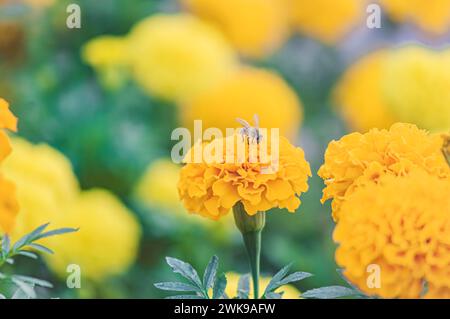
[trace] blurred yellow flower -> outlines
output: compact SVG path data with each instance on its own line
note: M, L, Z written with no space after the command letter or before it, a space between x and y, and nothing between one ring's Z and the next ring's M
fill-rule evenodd
M415 167L409 175L400 177L392 176L382 176L377 184L370 184L350 195L342 205L340 219L334 231L334 238L339 244L336 254L336 262L345 269L344 275L364 292L386 298L420 298L424 292L426 298L450 298L450 251L449 247L450 219L450 179L441 179ZM379 287L370 286L371 282L369 276L376 274L368 271L368 265L379 266ZM424 289L425 282L428 288Z
M171 100L179 101L197 94L224 77L235 67L237 61L232 49L222 34L212 26L192 16L186 14L170 15L159 14L150 17L138 23L131 31L128 37L128 43L132 72L136 81L153 95Z
M0 175L0 232L10 233L15 225L16 219L19 209L19 207L16 198L15 189L15 185L4 178L3 175ZM17 131L17 119L9 109L9 104L4 99L0 98L0 162L4 160L11 152L11 148L10 141L7 135L4 131L4 129L8 129L12 131Z
M82 278L97 282L102 280L109 276L120 274L125 271L134 261L137 255L141 229L132 212L127 209L113 194L105 190L95 189L82 192L76 202L69 207L66 214L60 214L60 223L67 227L79 228L79 232L49 239L49 247L54 250L55 254L46 256L49 267L62 277L67 276L66 267L72 263L80 266Z
M241 202L248 215L254 215L259 212L264 212L272 208L285 208L292 213L300 206L301 202L298 196L308 190L307 180L311 173L309 164L305 159L303 150L294 146L284 137L279 138L279 149L278 170L263 172L267 165L258 155L258 160L251 161L249 155L249 144L245 143L246 151L242 162L238 159L240 155L236 147L243 137L240 133L223 138L217 138L204 146L216 150L223 147L223 159L211 162L204 159L202 163L188 163L182 168L178 185L179 195L188 211L206 217L217 220L228 213L236 203ZM271 157L271 140L267 139L268 156ZM196 144L190 151L194 153L201 144ZM223 160L230 157L234 160L230 163ZM258 151L262 144L257 144Z
M108 88L112 88L112 89L120 87L128 77L129 69L129 58L126 37L110 36L100 36L89 41L82 47L82 56L83 60L94 68L97 72L103 85Z
M332 212L334 220L338 221L341 216L340 208L343 202L356 190L368 184L377 183L380 178L386 174L399 176L406 175L415 167L419 167L425 170L430 174L442 178L450 178L450 168L447 164L441 149L443 144L442 138L438 135L431 135L411 124L396 123L388 130L371 129L367 134L354 133L346 135L339 140L330 142L325 153L325 161L317 173L324 181L326 186L323 191L322 203L332 198Z
M282 0L229 0L225 1L209 0L182 0L182 2L188 9L218 26L230 40L240 53L247 56L259 58L264 56L273 52L281 46L287 37L288 32L287 12Z
M77 196L79 189L77 180L72 170L71 164L63 154L49 146L45 144L34 145L23 139L18 138L14 138L13 143L14 151L8 159L4 161L3 171L6 177L16 184L17 192L17 197L20 204L20 213L17 218L16 226L12 234L15 239L33 230L40 225L50 222L52 227L61 227L64 225L55 224L59 215L64 214L67 206L71 204Z
M236 298L238 294L237 294L239 278L243 275L232 272L227 272L226 275L227 280L227 284L225 292L228 297L232 299L232 298ZM274 292L280 293L283 292L283 299L300 299L300 293L294 286L290 285L283 285ZM269 283L271 278L267 277L261 276L259 282L260 290L264 291ZM249 299L253 299L252 281L250 279L250 288Z
M365 18L366 6L366 0L341 0L337 1L333 0L284 0L288 2L293 27L302 33L317 39L328 44L333 44L340 40L343 36Z
M169 210L178 211L183 210L183 207L179 200L177 188L177 184L179 177L181 167L173 163L170 159L162 158L150 163L138 182L134 192L136 199L149 206L159 207Z
M383 78L383 65L389 53L384 50L371 53L355 63L346 71L336 86L333 97L335 103L338 108L338 111L342 116L351 130L365 132L372 128L388 128L395 122L394 118L385 102L381 93L381 89Z
M417 46L408 46L391 52L387 58L385 65L385 74L382 88L386 103L399 121L408 122L416 124L420 127L434 131L450 130L450 50L440 52Z
M402 22L408 22L410 21L416 24L424 30L434 33L443 34L450 30L450 1L446 0L381 0L381 4L387 12L395 21Z
M279 128L281 134L290 138L294 138L298 132L303 115L301 102L296 94L283 79L276 74L265 70L253 68L242 68L227 79L210 89L205 91L194 98L181 109L181 119L184 127L193 127L193 120L202 120L203 128L216 127L222 130L224 136L226 128L234 128L239 126L235 118L252 118L254 114L258 114L265 128Z

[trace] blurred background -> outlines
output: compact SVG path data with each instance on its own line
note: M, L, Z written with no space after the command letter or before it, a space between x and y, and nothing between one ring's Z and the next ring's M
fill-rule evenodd
M187 213L178 199L177 185L179 167L170 160L172 130L177 127L192 127L194 119L203 119L203 127L237 127L236 116L249 120L257 112L262 127L276 127L295 144L303 147L313 172L309 191L302 196L302 204L295 214L275 210L268 213L262 248L262 273L270 275L287 263L293 262L293 269L313 273L314 277L300 282L296 287L300 291L326 285L344 284L336 270L329 203L320 204L323 182L316 174L328 143L350 132L364 132L373 127L387 128L396 121L410 122L433 132L450 130L450 51L446 48L450 39L450 0L384 0L367 2L363 0L177 0L101 0L97 1L33 0L0 0L0 96L8 101L12 110L19 119L19 132L13 138L14 151L2 167L2 172L16 183L21 209L14 236L19 236L46 222L54 226L80 227L80 232L55 239L47 244L56 252L37 265L21 259L15 265L21 272L50 280L56 288L40 292L42 296L68 298L160 298L168 295L154 288L153 282L175 280L164 259L167 255L188 261L201 270L215 253L220 259L220 271L247 272L248 266L240 235L235 228L231 215L216 223ZM82 289L70 289L66 287L67 264L80 264L82 273ZM77 4L81 11L80 28L76 28L76 10L69 4Z

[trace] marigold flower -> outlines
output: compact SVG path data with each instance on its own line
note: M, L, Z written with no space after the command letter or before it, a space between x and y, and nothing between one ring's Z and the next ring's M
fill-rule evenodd
M434 33L443 34L449 30L450 26L450 2L447 0L435 0L431 1L421 0L381 0L381 4L387 12L395 21L402 22L408 22L410 21L416 24L424 30Z
M19 205L16 199L16 189L14 184L9 181L5 179L0 175L0 230L4 232L9 234L13 230L16 223L16 217L18 213L19 209Z
M303 150L290 144L286 138L280 136L279 145L279 151L278 170L263 172L269 165L259 156L257 161L252 161L249 155L249 144L244 141L246 148L244 157L240 159L236 147L243 137L240 133L224 138L218 138L211 142L204 145L196 144L190 151L195 154L197 148L201 146L216 149L223 147L223 158L209 162L204 159L201 163L188 163L182 168L178 185L179 195L188 211L206 217L216 220L226 214L240 201L243 205L246 213L251 216L260 212L264 212L272 208L286 208L293 213L299 206L301 202L297 196L308 190L307 178L311 175L310 167L304 156ZM268 146L268 156L272 156L270 139L266 137ZM261 144L257 144L257 149L260 150ZM224 161L230 157L232 161ZM192 155L188 154L187 159Z
M382 176L377 184L369 184L350 195L342 205L340 217L334 232L334 238L339 244L336 254L336 261L344 270L345 276L367 294L380 296L386 298L418 298L422 296L434 298L445 298L450 296L450 244L448 235L450 231L450 179L440 179L421 169L414 169L409 175L398 177L391 175ZM370 284L368 265L379 266L379 287ZM429 289L423 288L426 283Z
M288 34L287 12L282 0L229 0L225 1L209 0L182 0L188 9L193 12L217 25L227 36L237 49L244 55L259 58L271 53L282 45Z
M227 281L227 285L225 290L225 294L230 298L234 298L238 297L237 294L239 279L242 275L238 274L234 272L227 272L226 275ZM283 293L283 299L300 299L300 292L294 286L290 285L284 285L280 287L274 292ZM270 277L261 276L259 282L262 291L264 291L268 285L271 279ZM254 299L252 290L252 283L250 280L250 286L249 299Z
M161 15L152 16L138 23L131 31L128 37L128 42L132 72L136 81L153 95L171 100L179 101L197 94L224 77L236 66L237 60L231 47L222 34L212 26L192 16L186 14L172 15Z
M49 245L56 253L46 256L46 260L52 270L63 278L67 275L66 269L69 264L78 264L81 269L82 278L98 282L110 276L122 273L133 263L136 258L141 230L139 225L132 213L111 193L105 190L96 189L82 192L74 204L70 206L66 214L60 214L59 224L71 227L79 228L78 232L61 237L49 239Z
M396 123L388 130L373 129L364 134L358 133L347 134L338 141L331 141L325 153L325 162L319 170L318 175L324 179L326 187L323 191L322 202L332 198L332 209L333 217L337 222L341 216L340 209L343 201L356 190L362 186L376 182L386 174L399 176L406 175L415 167L419 167L425 170L430 174L442 178L448 178L450 174L450 169L446 162L441 150L443 141L439 135L431 135L411 124Z
M287 0L289 5L292 23L295 28L301 32L328 44L332 44L338 41L359 22L365 17L365 1L361 0L341 0L337 1L331 0L317 0L313 1L307 0Z
M0 174L0 230L6 233L10 233L14 228L16 216L19 210L19 207L15 197L15 188L14 184L4 179ZM0 98L0 162L4 160L11 152L11 147L9 139L7 135L2 129L8 129L12 131L17 131L17 118L13 115L9 109L9 105L5 100Z
M333 97L339 112L352 130L361 132L365 132L372 128L388 128L395 122L394 118L384 100L381 90L381 84L383 80L383 68L388 52L384 50L380 50L365 56L350 67L344 74L336 86Z
M440 52L417 46L408 46L391 52L388 57L385 66L385 72L382 88L386 103L394 115L399 121L408 122L416 124L420 127L434 131L450 130L450 50Z
M162 158L154 161L149 164L139 181L134 192L137 199L141 202L149 206L154 206L178 211L183 208L179 201L178 193L176 184L179 178L181 167L170 160Z
M227 79L198 95L184 105L181 111L181 120L184 126L192 127L194 120L202 120L203 128L215 127L221 129L224 135L227 128L237 128L236 118L252 118L254 114L258 114L262 123L264 123L266 128L280 128L280 134L291 138L295 137L299 129L303 114L301 102L295 93L281 77L274 73L264 70L252 68L242 68Z
M55 224L59 214L65 213L66 207L72 203L78 195L79 189L78 182L72 170L72 167L69 161L63 154L51 147L45 144L34 145L23 139L18 138L14 138L13 143L14 151L9 158L5 160L3 168L4 175L9 179L15 183L17 190L17 197L20 204L20 213L17 218L16 226L12 234L13 238L17 238L30 232L40 225L51 222L53 227L61 227L65 226Z
M128 78L130 70L128 48L128 44L125 37L113 36L100 36L89 41L82 47L82 56L83 60L94 68L98 74L100 80L104 87L114 89L121 87Z

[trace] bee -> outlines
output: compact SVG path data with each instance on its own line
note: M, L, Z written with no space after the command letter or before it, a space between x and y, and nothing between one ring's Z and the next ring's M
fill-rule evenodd
M245 120L239 118L235 119L243 126L240 130L240 134L244 137L248 137L251 141L251 142L255 142L259 143L262 137L260 133L259 124L259 118L257 114L256 113L253 117L255 126L253 127Z

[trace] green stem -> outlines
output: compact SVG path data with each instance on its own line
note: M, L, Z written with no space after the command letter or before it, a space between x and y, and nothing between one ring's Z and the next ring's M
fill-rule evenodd
M249 259L252 277L253 285L254 299L259 299L259 288L260 266L261 239L261 231L254 232L250 232L245 234L242 234L244 242Z
M265 212L259 212L254 215L249 215L245 210L243 204L240 202L233 207L233 211L236 225L242 234L245 246L249 260L253 283L254 299L259 299L259 288L260 266L261 242L261 234L265 224Z

